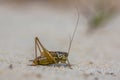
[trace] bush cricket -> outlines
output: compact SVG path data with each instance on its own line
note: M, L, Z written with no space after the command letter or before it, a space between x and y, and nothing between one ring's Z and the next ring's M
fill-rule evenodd
M32 63L31 66L43 65L47 65L45 66L53 64L64 63L68 65L70 69L72 69L71 65L69 61L68 57L71 47L72 42L74 38L75 33L77 29L79 21L79 14L78 12L78 17L76 25L71 39L70 40L69 49L68 47L68 52L54 51L50 51L45 48L40 41L38 37L35 37L35 59L30 61L33 61L33 65ZM37 50L39 50L40 54L40 56L37 56Z

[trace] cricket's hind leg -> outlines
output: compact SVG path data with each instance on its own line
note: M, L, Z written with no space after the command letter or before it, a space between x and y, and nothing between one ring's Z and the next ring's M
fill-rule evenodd
M41 50L38 44L38 39L39 41L38 37L35 37L34 43L35 41L35 48L34 46L35 52L35 60L37 58L37 46L38 48L41 53ZM32 61L33 63L34 60L28 60L31 62Z
M35 59L31 60L28 61L33 62L33 64L29 65L32 66L36 66L38 64L34 64L34 61L37 59L37 47L41 54L43 52L41 51L39 43L38 43L39 41L38 37L35 37L35 41L34 39L35 45Z
M41 56L42 54L42 49L44 48L40 41L38 37L35 37L35 55L37 59L37 47L40 53Z
M35 37L35 52L37 55L37 47L40 53L40 56L44 56L48 59L49 63L57 63L55 59L54 58L47 49L43 46L38 37Z

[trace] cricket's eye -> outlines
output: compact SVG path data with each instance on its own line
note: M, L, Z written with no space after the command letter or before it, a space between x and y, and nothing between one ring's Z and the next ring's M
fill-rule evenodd
M62 58L63 56L64 55L58 54L58 58Z

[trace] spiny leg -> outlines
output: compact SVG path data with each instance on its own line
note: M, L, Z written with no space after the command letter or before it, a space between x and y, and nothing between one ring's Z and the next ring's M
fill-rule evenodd
M37 56L37 46L40 52L42 56L43 54L38 42L39 40L36 36L35 41L35 53Z
M70 69L74 69L71 67L71 65L68 58L67 59L68 65Z
M41 54L42 52L40 48L38 42L37 44L37 39L36 37L34 43L35 41L35 59L37 58L37 47L39 50ZM35 66L35 64L31 64L30 66ZM34 60L28 60L33 62Z
M38 44L38 47L40 45L43 51L45 48L41 43L38 37L35 37L35 39Z
M34 41L35 47L35 60L37 58L37 44L36 37ZM28 61L33 62L34 60L30 60Z
M42 55L46 57L50 62L52 62L56 63L55 59L54 58L47 49L43 46L38 38L38 37L35 38L36 42L36 43L41 54ZM43 51L41 51L40 47L41 47Z
M37 58L37 43L35 38L35 58Z

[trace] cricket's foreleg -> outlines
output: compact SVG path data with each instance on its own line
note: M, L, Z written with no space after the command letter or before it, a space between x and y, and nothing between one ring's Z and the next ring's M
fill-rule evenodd
M69 59L67 59L68 65L70 69L72 69L71 65L69 61Z

